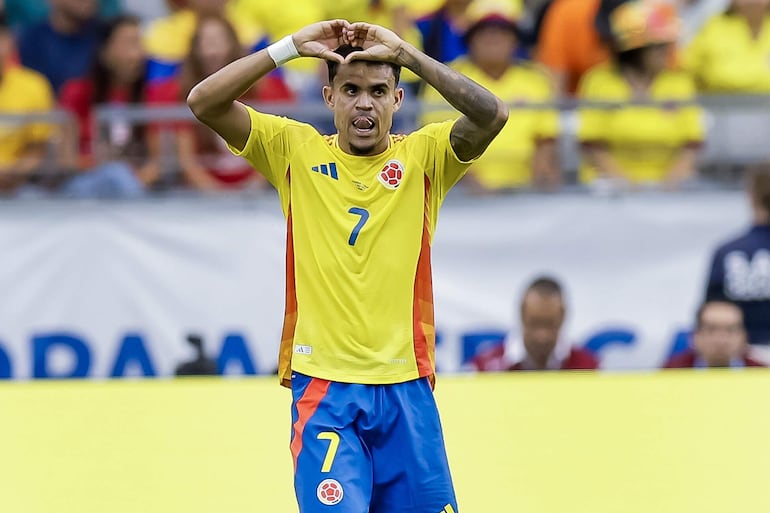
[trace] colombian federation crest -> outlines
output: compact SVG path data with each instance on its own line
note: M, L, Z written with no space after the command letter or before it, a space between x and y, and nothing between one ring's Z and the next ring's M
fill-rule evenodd
M393 159L387 162L379 173L378 178L379 182L385 187L389 189L394 190L398 188L403 178L405 171L404 165L398 160Z
M327 505L337 505L343 498L344 493L341 485L336 479L325 479L317 486L317 497L322 504Z

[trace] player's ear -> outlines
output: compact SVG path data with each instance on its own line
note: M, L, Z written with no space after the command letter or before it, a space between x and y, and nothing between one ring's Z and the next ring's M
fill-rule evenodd
M333 110L334 106L334 100L333 89L329 86L323 86L322 93L325 103L330 110Z
M401 107L403 101L404 95L404 89L399 87L397 87L395 92L394 99L395 103L394 104L394 112L397 112Z

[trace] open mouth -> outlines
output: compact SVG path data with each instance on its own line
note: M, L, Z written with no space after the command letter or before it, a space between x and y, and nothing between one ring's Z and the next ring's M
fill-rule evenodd
M356 133L360 135L368 135L374 130L375 126L375 122L373 118L366 116L358 116L353 119L352 124L354 128Z

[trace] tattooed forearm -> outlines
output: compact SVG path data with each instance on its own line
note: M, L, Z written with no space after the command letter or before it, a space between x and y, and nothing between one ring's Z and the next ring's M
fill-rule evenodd
M403 65L422 78L439 92L453 107L467 116L476 124L483 126L493 122L499 113L499 100L486 89L465 76L427 56L412 53L402 49L399 56Z
M454 126L451 137L453 147L461 158L472 158L481 153L507 122L508 111L507 106L498 98L486 89L460 73L414 49L408 47L399 53L399 62L422 78L435 89L456 109L465 115Z
M437 80L435 85L431 84L453 107L467 116L471 121L480 126L484 126L494 122L499 113L499 101L496 97L483 87L463 75L448 67L442 66L436 70Z

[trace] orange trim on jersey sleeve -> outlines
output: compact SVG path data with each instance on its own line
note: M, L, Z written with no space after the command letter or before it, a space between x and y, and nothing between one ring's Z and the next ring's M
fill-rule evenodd
M281 384L286 387L290 387L291 381L291 362L293 347L293 342L297 320L297 305L295 277L291 206L289 206L287 218L286 269L286 286L285 313L279 355L279 363L278 374L281 380Z
M331 382L317 378L312 378L301 398L297 401L296 406L298 414L297 420L293 426L294 435L291 442L290 447L293 457L295 473L296 473L298 457L303 447L302 436L307 422L313 415L316 411L321 401L326 395Z
M413 303L413 319L414 349L419 377L430 377L432 383L435 366L434 360L435 344L435 328L433 300L431 262L429 201L431 183L426 175L425 184L424 220L422 235L421 249L415 276Z

